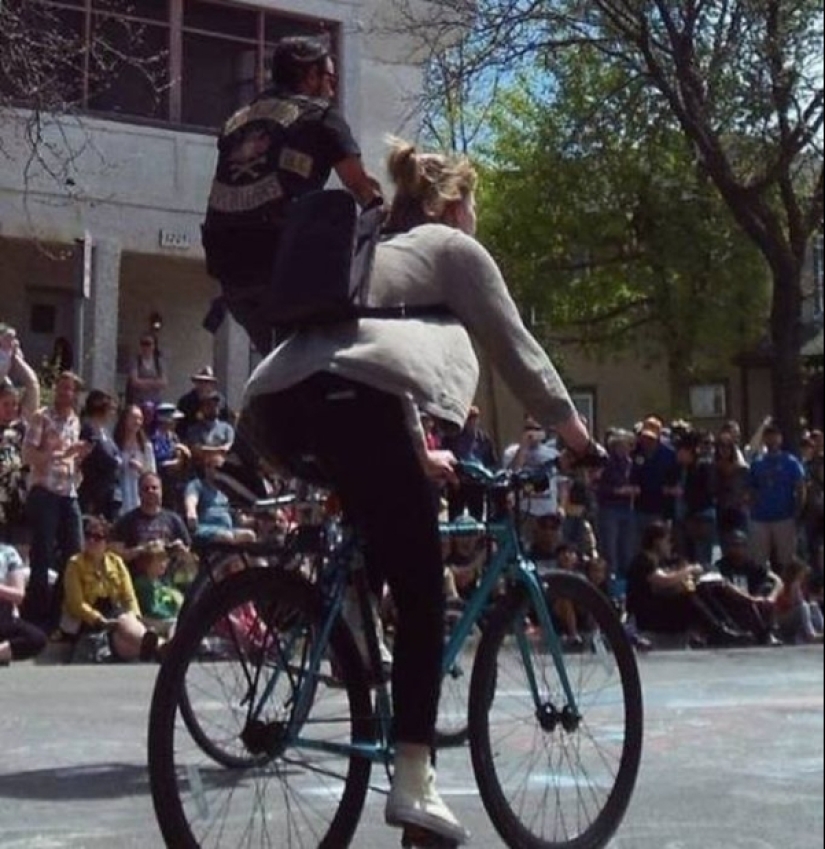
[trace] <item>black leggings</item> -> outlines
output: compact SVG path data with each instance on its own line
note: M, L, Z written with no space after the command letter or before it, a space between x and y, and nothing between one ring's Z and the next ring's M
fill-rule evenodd
M282 460L296 460L311 454L340 497L344 509L362 535L372 586L387 579L398 613L392 680L396 741L432 746L440 691L440 669L443 644L444 602L438 517L432 489L417 457L398 397L323 372L286 391L254 399L242 425L253 444Z
M21 619L13 619L5 622L0 622L0 643L7 642L11 645L12 656L14 660L25 660L37 656L46 647L47 637L39 628Z

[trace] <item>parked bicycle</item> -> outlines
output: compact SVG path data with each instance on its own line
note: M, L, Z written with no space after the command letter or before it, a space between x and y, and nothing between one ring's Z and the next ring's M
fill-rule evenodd
M345 532L316 579L275 568L245 570L204 591L195 613L183 621L157 679L150 717L149 760L153 800L161 831L169 847L303 846L339 849L351 845L369 789L386 792L392 760L391 705L386 671L382 664L367 581L355 534ZM540 583L534 565L523 555L516 518L522 493L544 481L536 472L494 473L463 463L460 473L487 488L493 510L487 527L496 537L496 550L445 646L443 669L448 674L492 599L473 666L468 711L469 742L476 781L486 810L506 845L520 849L596 849L605 845L620 824L632 794L640 761L643 732L642 694L634 654L611 602L583 579L568 573L550 573ZM551 609L561 600L573 608L587 637L585 652L565 651ZM355 588L365 626L361 649L341 615L349 586ZM220 757L195 740L181 714L182 694ZM425 834L403 833L404 846L447 846ZM221 632L224 649L210 661L206 647ZM374 765L382 766L383 777L371 780Z

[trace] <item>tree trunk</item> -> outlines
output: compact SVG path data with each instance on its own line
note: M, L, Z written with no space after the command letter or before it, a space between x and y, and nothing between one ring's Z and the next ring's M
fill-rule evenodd
M803 402L803 372L800 353L802 335L801 314L802 302L801 267L792 263L785 263L780 267L773 268L773 293L770 325L774 356L772 372L772 401L774 418L784 434L786 446L794 450L798 446L802 428Z

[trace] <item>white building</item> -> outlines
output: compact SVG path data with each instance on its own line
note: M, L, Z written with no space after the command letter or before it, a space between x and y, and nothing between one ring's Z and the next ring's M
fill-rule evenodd
M392 9L389 0L259 0L250 3L219 0L140 0L132 5L148 49L162 55L167 88L159 96L136 76L123 69L106 92L86 95L83 117L49 121L44 125L46 162L30 161L30 147L24 139L27 113L4 114L0 134L0 321L14 325L32 362L51 355L57 340L65 340L73 352L74 366L90 386L121 392L141 334L160 318L159 342L170 372L169 398L174 400L190 388L189 375L206 364L214 364L232 403L237 403L252 358L245 334L229 321L214 338L200 324L219 287L205 274L199 233L215 159L216 128L265 78L265 59L274 41L287 34L327 34L334 46L340 70L340 104L364 150L369 170L383 178L383 139L387 133L416 134L415 103L422 87L422 73L403 38L388 36L375 22ZM99 0L44 0L70 25L88 33L105 21ZM51 155L57 167L69 166L59 185L47 171ZM83 239L92 247L83 267Z

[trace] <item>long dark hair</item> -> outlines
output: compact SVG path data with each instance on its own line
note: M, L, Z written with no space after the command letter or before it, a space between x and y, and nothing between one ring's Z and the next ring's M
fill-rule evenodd
M140 410L143 416L143 412L138 404L129 404L124 407L119 416L114 430L113 439L117 446L122 450L124 447L124 443L126 432L126 420L131 410L135 409ZM141 451L145 451L148 440L143 427L142 426L137 430L136 439Z

